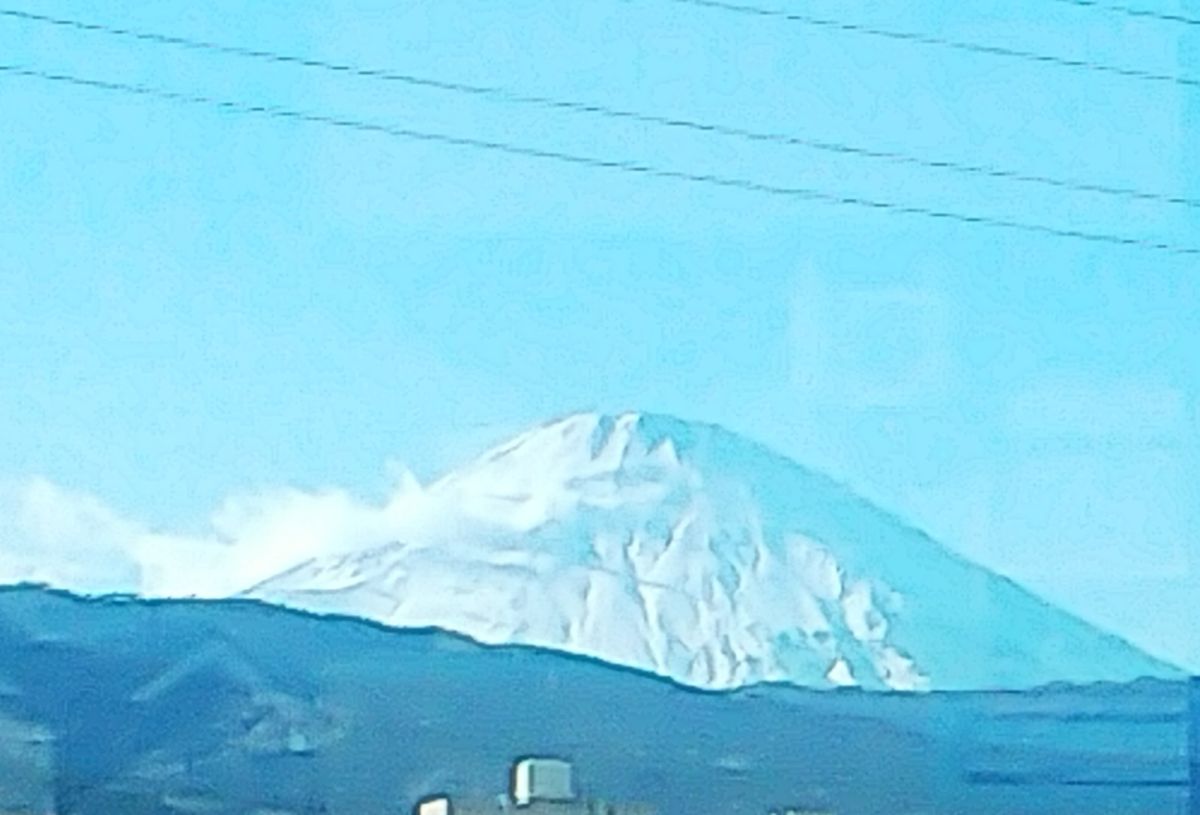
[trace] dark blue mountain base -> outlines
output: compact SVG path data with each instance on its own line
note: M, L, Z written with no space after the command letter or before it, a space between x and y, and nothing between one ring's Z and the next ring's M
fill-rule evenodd
M1176 682L1148 680L1126 685L1054 686L1034 692L906 695L761 686L730 693L702 692L588 659L517 647L488 648L440 631L394 631L357 620L306 615L249 602L150 602L128 599L85 600L36 588L0 589L0 811L138 815L185 812L398 813L433 791L476 797L504 790L511 758L531 752L571 756L585 792L605 799L649 802L666 815L729 815L799 805L845 813L901 813L1198 815L1200 800L1189 801L1198 748L1188 743L1200 711L1200 689Z

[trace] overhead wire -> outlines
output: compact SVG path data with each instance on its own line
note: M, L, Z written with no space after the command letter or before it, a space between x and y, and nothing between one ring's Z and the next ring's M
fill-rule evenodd
M0 64L0 74L213 108L232 113L302 122L388 136L395 138L481 150L534 159L717 187L811 202L873 210L961 224L1184 255L1200 255L1200 247L1106 232L1096 232L929 207L908 205L888 200L839 194L808 187L778 185L741 177L678 170L633 160L592 156L526 146L519 144L341 117L271 105L256 104L204 95L181 92L140 84L103 80L12 64Z
M949 38L919 32L890 29L802 12L769 7L729 2L725 0L664 0L671 3L769 19L780 20L824 29L970 53L1025 61L1064 68L1088 71L1140 81L1174 85L1189 89L1200 88L1200 78L1039 52L982 42Z
M0 7L0 16L15 19L173 47L314 69L338 74L484 98L493 101L701 133L754 142L802 148L900 165L1052 188L1079 193L1104 195L1124 199L1200 209L1200 199L1129 187L1025 172L996 165L917 155L788 132L751 129L678 116L634 110L593 102L516 91L499 86L472 84L380 68L195 39L187 37Z
M1200 26L1200 18L1191 17L1184 15L1139 8L1118 3L1104 2L1100 0L1051 0L1064 4L1114 13L1136 18L1155 20L1161 22L1182 24L1192 26Z

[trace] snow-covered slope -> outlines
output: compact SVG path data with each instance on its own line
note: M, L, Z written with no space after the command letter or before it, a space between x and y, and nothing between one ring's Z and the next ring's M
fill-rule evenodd
M305 609L361 616L396 626L437 626L489 643L522 643L589 655L612 663L646 669L698 687L727 688L767 680L814 686L854 685L901 690L1028 687L1055 681L1125 680L1144 675L1171 676L1176 671L1038 599L1010 582L964 560L830 480L717 427L693 424L662 416L583 414L556 421L523 434L428 487L426 494L442 515L413 539L302 564L246 592L258 598Z

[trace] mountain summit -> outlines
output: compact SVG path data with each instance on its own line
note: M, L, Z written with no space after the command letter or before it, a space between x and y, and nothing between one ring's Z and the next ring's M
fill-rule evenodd
M628 413L620 415L577 414L528 431L427 487L426 496L442 513L426 534L374 549L308 561L249 590L247 595L302 609L360 616L402 628L432 626L460 632L486 643L518 643L572 652L670 677L691 686L722 689L763 681L900 690L1025 688L1057 681L1081 682L1175 675L1175 670L1041 600L1011 582L967 561L829 479L724 430L661 416Z

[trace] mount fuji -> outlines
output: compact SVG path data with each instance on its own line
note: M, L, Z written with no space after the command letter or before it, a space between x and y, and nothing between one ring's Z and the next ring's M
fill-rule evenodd
M829 479L720 428L662 416L577 414L528 431L424 488L439 516L418 534L372 549L309 560L246 591L245 596L315 612L356 616L398 627L434 627L459 632L483 643L528 645L585 655L711 690L764 682L904 691L1030 688L1055 682L1129 681L1142 676L1177 677L1178 671L1034 596L1012 582L968 561Z

